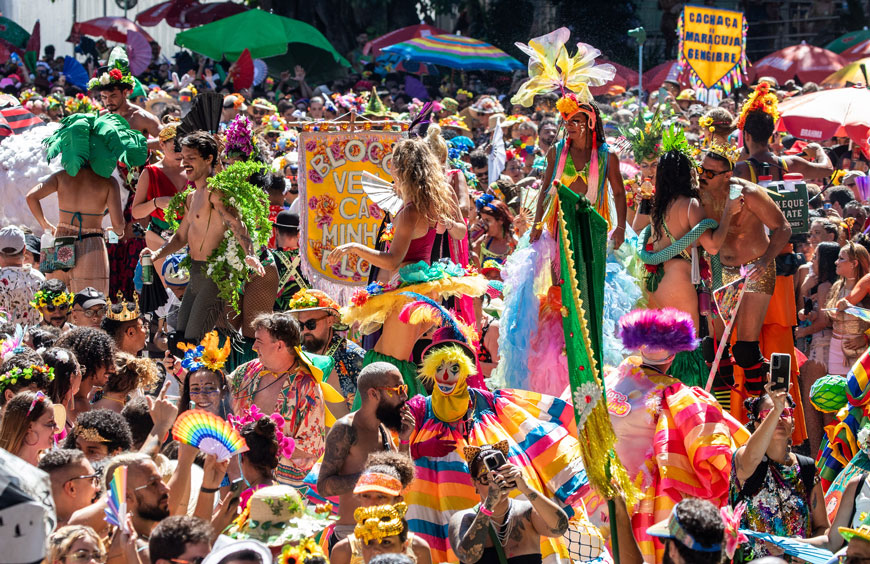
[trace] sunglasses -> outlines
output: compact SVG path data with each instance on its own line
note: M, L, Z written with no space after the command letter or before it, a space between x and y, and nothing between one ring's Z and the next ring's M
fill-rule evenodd
M377 387L374 389L379 389L386 390L389 394L391 398L393 394L400 395L408 395L408 386L404 384L399 385L394 387L382 386Z
M320 321L325 319L330 316L328 315L315 319L310 319L304 322L300 322L301 326L305 329L311 331L315 329Z
M785 407L780 416L781 419L792 417L794 409L790 407ZM767 409L759 412L759 419L764 420L770 413L773 409Z
M69 304L63 304L59 306L55 306L54 304L50 303L43 307L49 312L53 312L57 309L58 310L64 311L68 309L69 309Z
M704 168L702 165L696 168L699 176L702 176L709 180L713 179L719 175L732 171L729 170L721 171L716 171Z
M476 478L476 481L480 484L484 486L486 486L490 485L490 478L488 474L488 473L485 472Z

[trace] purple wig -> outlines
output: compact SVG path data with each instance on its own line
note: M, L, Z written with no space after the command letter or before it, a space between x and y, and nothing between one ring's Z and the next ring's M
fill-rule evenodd
M697 346L693 321L689 314L674 308L662 309L637 309L623 316L619 321L618 335L627 349L637 350L644 346L667 350L673 353L694 350Z

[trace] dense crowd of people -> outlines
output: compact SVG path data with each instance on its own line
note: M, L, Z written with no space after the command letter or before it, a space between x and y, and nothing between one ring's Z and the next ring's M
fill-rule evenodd
M768 556L801 557L801 546L842 552L851 564L870 558L870 417L870 309L870 156L846 137L810 144L778 130L778 102L819 89L763 77L711 107L670 79L648 96L611 87L593 100L589 87L603 88L615 71L585 45L569 57L564 28L537 40L575 63L567 80L545 56L511 84L497 74L465 73L460 85L361 67L342 80L310 86L301 66L242 90L219 78L212 61L181 56L174 67L156 50L149 70L133 78L122 49L104 50L86 92L68 83L50 45L33 73L14 60L6 63L0 86L48 126L42 127L46 156L62 166L26 193L33 220L0 228L0 467L6 489L0 489L0 561L146 564L483 562L744 562ZM392 149L392 188L402 205L387 211L378 240L324 248L325 265L364 260L372 270L350 299L310 282L304 268L308 214L300 132L354 130L406 131ZM191 415L228 423L246 447L222 458L177 429Z

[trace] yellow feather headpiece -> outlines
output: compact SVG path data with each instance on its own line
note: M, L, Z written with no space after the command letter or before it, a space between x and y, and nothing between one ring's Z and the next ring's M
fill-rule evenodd
M403 520L407 510L407 506L403 501L393 505L386 505L357 508L354 512L354 517L357 523L354 530L354 534L356 538L367 544L373 540L380 541L386 537L399 535L406 529Z
M779 120L778 101L776 94L770 91L770 85L766 82L761 82L756 87L755 91L750 94L743 106L739 117L737 127L743 131L746 117L750 112L757 111L762 111L770 115L775 123Z
M199 346L185 343L179 343L178 348L186 353L182 362L182 365L189 373L204 367L213 371L218 371L223 368L231 352L231 345L229 337L225 339L223 347L220 347L219 338L217 331L212 331L204 336Z
M531 39L527 45L517 42L516 46L529 56L528 71L529 79L521 85L518 91L511 99L511 103L531 106L536 95L552 92L558 92L563 96L569 93L576 93L576 102L588 104L593 100L589 90L589 86L601 86L612 80L616 73L616 68L609 64L595 65L595 59L601 54L598 49L583 43L578 43L576 54L569 56L566 44L570 37L570 30L564 26L543 36Z

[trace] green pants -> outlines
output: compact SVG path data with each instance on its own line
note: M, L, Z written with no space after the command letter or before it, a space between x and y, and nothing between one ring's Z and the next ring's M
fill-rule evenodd
M429 394L421 383L417 376L417 367L413 362L399 360L384 354L370 350L366 352L363 361L363 367L376 362L386 362L395 366L401 374L404 382L408 387L408 398L412 397L416 395L421 395L428 396ZM361 396L358 392L355 396L352 411L358 410L361 406Z

